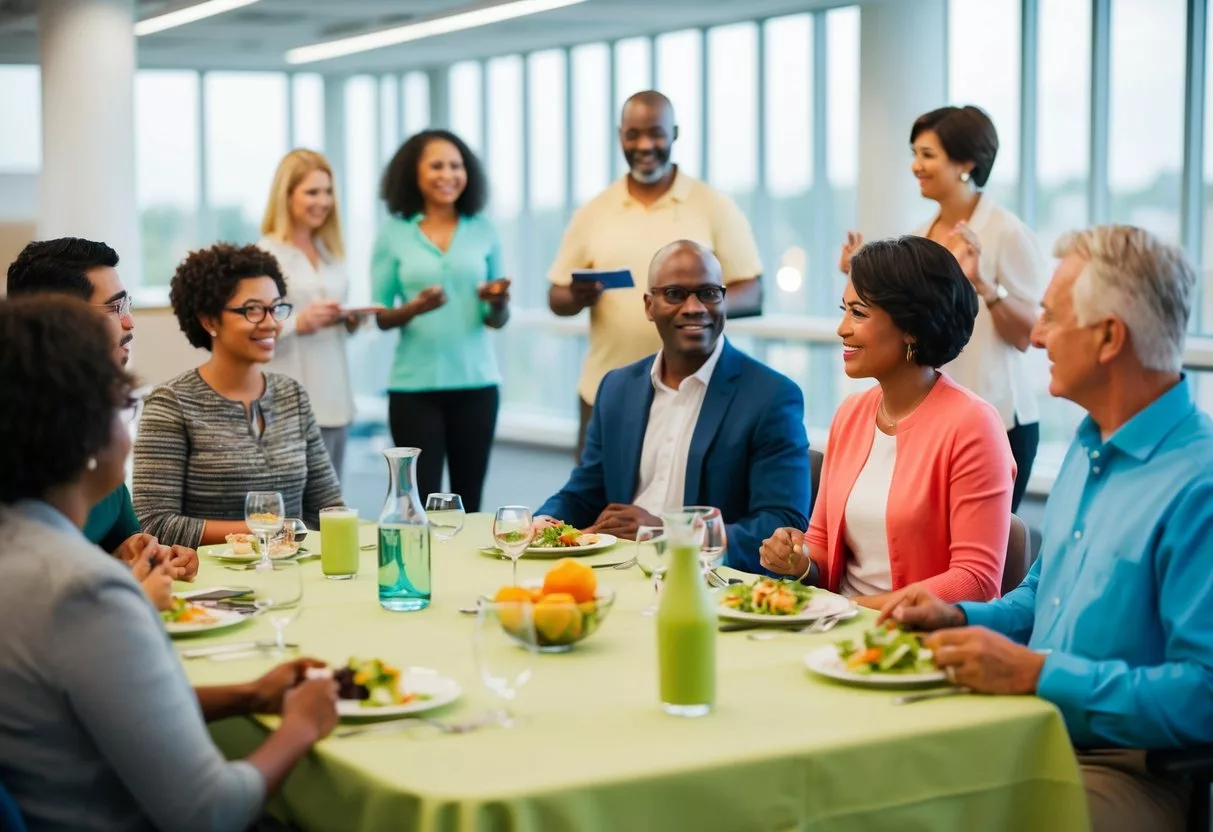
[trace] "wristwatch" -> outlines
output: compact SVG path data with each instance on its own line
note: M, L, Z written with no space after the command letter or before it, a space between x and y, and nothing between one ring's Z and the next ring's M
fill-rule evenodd
M993 292L984 297L987 308L991 309L1007 297L1009 293L1005 287L999 283L995 283Z

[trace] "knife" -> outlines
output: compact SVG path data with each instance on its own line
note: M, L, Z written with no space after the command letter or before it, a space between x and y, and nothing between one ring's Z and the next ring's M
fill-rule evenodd
M201 658L236 651L247 651L251 649L268 648L276 646L276 642L272 640L234 642L180 651L181 657L186 659Z
M974 692L968 687L959 686L915 694L899 696L893 699L893 704L898 705L904 705L932 699L964 694L969 694Z

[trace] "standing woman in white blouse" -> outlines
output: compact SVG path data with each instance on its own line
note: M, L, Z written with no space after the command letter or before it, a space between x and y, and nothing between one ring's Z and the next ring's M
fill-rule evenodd
M346 336L360 323L358 316L342 314L349 290L332 170L324 155L305 149L294 149L283 158L277 168L257 245L277 258L287 283L286 301L294 305L296 313L283 322L274 359L266 369L294 377L307 392L332 463L340 480L348 430L354 416L354 403L345 345Z
M996 129L986 113L975 106L947 107L930 111L915 120L910 137L913 159L910 172L918 179L921 195L939 204L935 217L913 231L950 249L981 300L971 339L959 357L942 368L956 381L994 406L1005 425L1017 470L1010 509L1015 512L1024 494L1039 444L1039 412L1026 356L1031 330L1036 321L1046 266L1033 234L1022 221L983 192L999 149ZM849 274L851 256L862 244L862 235L850 231L841 251L840 270Z

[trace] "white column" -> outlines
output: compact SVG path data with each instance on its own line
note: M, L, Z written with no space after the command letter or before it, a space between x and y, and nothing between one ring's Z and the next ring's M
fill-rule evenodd
M106 242L119 253L124 282L129 286L140 285L142 264L135 185L134 110L135 45L133 0L40 0L38 7L38 32L41 61L43 156L40 180L39 238L77 236Z
M861 5L860 42L860 103L859 162L857 203L858 227L868 240L909 233L916 225L930 216L933 204L922 199L910 171L909 134L914 120L921 114L946 104L947 74L947 0L888 0Z

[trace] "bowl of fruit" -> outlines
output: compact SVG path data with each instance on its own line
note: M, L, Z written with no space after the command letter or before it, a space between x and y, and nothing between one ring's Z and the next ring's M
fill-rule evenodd
M557 561L542 580L527 581L517 586L503 586L492 598L484 597L482 601L504 605L516 603L529 608L539 652L565 652L597 630L613 605L616 593L609 588L598 585L596 575L591 568L570 558ZM499 610L499 619L508 634L512 628L522 631L524 614L506 607Z

